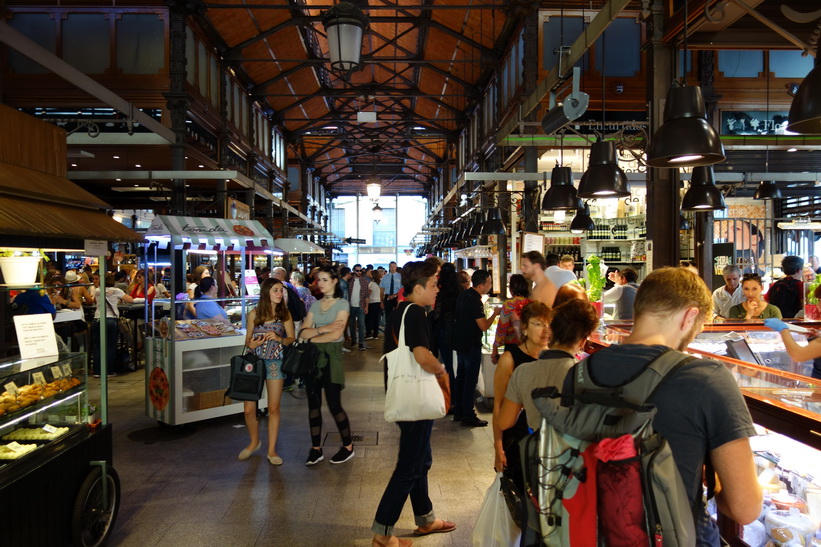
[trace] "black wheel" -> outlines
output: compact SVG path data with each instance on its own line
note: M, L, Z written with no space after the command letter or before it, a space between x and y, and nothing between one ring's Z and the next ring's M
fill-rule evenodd
M112 466L107 468L107 489L108 499L106 504L103 503L103 493L102 468L94 467L82 483L75 500L72 519L72 535L73 545L87 547L105 545L113 529L120 503L120 480L115 470Z

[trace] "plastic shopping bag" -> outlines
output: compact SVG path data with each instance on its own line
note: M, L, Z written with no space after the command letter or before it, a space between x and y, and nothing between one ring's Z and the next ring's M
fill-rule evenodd
M501 483L502 473L498 472L491 486L487 489L472 536L472 547L514 547L519 544L521 532L513 520L506 504L504 496L501 490Z

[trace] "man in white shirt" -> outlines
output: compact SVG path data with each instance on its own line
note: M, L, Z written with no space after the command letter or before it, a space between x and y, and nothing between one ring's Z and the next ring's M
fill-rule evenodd
M566 283L574 281L577 279L575 275L572 271L572 260L570 270L561 267L559 257L556 253L548 253L545 258L548 266L544 272L546 277L550 279L557 289Z
M603 303L616 303L614 318L620 320L633 320L633 307L636 294L639 286L637 282L638 276L637 272L633 268L626 267L619 271L608 274L608 278L615 283L614 287L607 291L603 295Z
M715 290L712 294L713 308L713 312L715 316L726 318L731 308L743 302L745 298L739 282L741 277L741 272L740 268L734 265L728 265L723 268L722 273L725 283L725 285Z

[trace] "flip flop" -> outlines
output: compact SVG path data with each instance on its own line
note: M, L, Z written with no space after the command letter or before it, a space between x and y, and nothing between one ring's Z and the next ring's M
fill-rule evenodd
M425 531L420 528L415 529L413 533L416 536L424 536L436 533L447 533L452 531L456 529L456 524L449 521L443 520L440 528Z

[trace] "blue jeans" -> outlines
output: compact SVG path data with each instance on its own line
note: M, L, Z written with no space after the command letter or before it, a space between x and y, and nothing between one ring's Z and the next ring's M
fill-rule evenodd
M432 464L432 457L430 440L433 420L421 420L412 422L397 422L400 432L399 452L396 466L378 506L372 530L376 534L388 536L393 535L393 529L400 516L406 501L410 496L416 525L422 527L427 526L434 522L435 518L428 492L428 472Z
M454 399L456 402L456 415L465 418L471 418L476 416L474 409L474 394L476 389L481 363L481 345L470 349L466 352L457 351L457 373L454 394Z
M365 313L361 307L350 307L350 318L349 323L351 340L354 341L358 340L358 345L364 345L365 329ZM357 327L358 329L358 338L357 335Z

